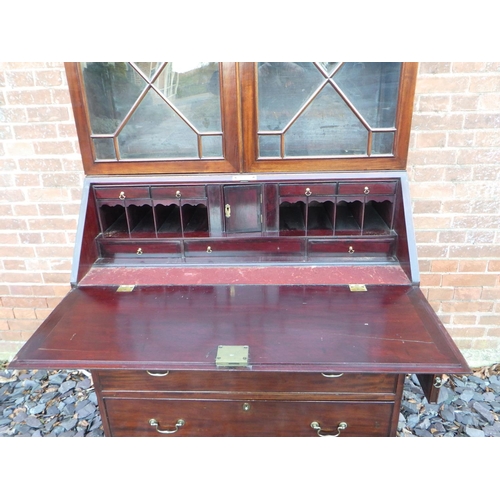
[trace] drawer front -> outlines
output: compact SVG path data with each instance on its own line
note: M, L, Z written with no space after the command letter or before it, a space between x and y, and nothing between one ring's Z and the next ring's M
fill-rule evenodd
M273 238L268 239L262 238L256 239L236 239L185 241L185 253L186 257L206 257L210 258L224 256L231 256L236 255L241 256L262 254L267 256L272 255L278 255L303 254L305 249L304 242L298 239L288 240Z
M159 186L151 188L151 195L153 199L161 199L168 198L166 199L177 198L206 198L206 192L205 185L199 186L180 185L182 186Z
M109 199L150 198L149 187L137 186L114 186L112 187L95 187L94 190L97 199Z
M339 183L339 189L338 191L340 195L359 195L363 194L367 195L372 194L394 194L396 187L396 182L358 182L354 183Z
M250 372L220 371L216 372L164 371L153 371L149 372L134 370L107 370L98 372L102 391L106 392L135 391L179 392L260 393L307 393L346 394L350 393L359 394L396 394L397 376L392 374L359 374L355 373L335 374L308 373Z
M348 240L309 240L308 245L308 250L309 254L338 254L355 258L366 255L373 256L377 255L384 256L391 256L394 252L394 238L379 240L356 239Z
M245 399L212 401L204 400L185 400L165 399L157 400L117 399L104 398L104 402L112 436L124 437L128 436L141 437L194 437L209 436L213 437L264 436L312 437L317 436L317 431L311 425L314 421L320 432L348 437L375 436L389 436L391 429L391 419L394 408L394 403L356 403L318 402L261 401ZM343 422L348 425L341 431L339 425Z
M336 183L330 184L284 184L279 186L279 192L280 196L304 196L319 195L323 196L330 195L334 195L336 192Z
M99 242L102 257L118 257L121 255L129 257L135 256L139 258L157 257L161 255L176 256L181 257L181 244L177 241L164 241L156 243L130 242L112 241Z

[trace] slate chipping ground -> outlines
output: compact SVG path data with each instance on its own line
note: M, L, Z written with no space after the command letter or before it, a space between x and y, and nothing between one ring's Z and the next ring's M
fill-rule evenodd
M21 437L104 437L102 423L90 374L82 370L51 371L47 370L8 370L6 362L0 362L0 437L16 436ZM407 375L398 425L398 437L500 437L500 364L476 369L469 376L446 375L436 403L431 405L426 399L415 375Z

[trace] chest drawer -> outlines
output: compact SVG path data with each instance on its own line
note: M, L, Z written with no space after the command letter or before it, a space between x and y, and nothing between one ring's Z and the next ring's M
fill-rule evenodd
M390 374L367 374L347 373L343 374L256 372L240 372L232 371L200 372L177 371L167 372L150 372L134 370L108 370L98 372L101 386L103 392L118 392L122 391L137 392L144 391L167 392L189 392L198 393L202 392L239 393L290 393L299 394L303 393L354 394L394 394L396 390L397 376Z
M161 400L105 399L104 402L110 424L112 436L159 437L199 437L203 436L222 437L248 436L253 437L265 436L312 437L322 433L351 437L370 436L386 436L390 434L390 422L395 405L391 403L294 402L286 401L255 401L248 399L226 401L188 400L165 399Z

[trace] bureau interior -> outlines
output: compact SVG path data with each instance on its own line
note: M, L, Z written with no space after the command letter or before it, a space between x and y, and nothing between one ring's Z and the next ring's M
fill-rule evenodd
M262 178L252 182L227 181L223 176L217 181L201 182L185 177L180 182L148 178L132 185L109 182L90 183L87 217L95 216L97 223L85 225L85 232L94 227L94 234L85 236L96 248L94 265L103 266L126 264L134 266L192 263L200 262L204 264L241 262L256 263L273 261L288 263L356 262L403 263L408 262L408 251L405 233L404 187L400 177L378 178L369 175L338 180L331 176L314 176L310 180L294 181Z

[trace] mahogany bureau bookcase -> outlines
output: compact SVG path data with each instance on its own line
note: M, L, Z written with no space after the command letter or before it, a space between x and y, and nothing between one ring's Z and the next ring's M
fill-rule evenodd
M86 176L72 271L72 289L11 362L12 368L91 369L106 436L395 436L405 374L417 373L429 386L434 374L467 372L469 367L420 290L406 164L417 65L413 63L85 63L65 64Z

